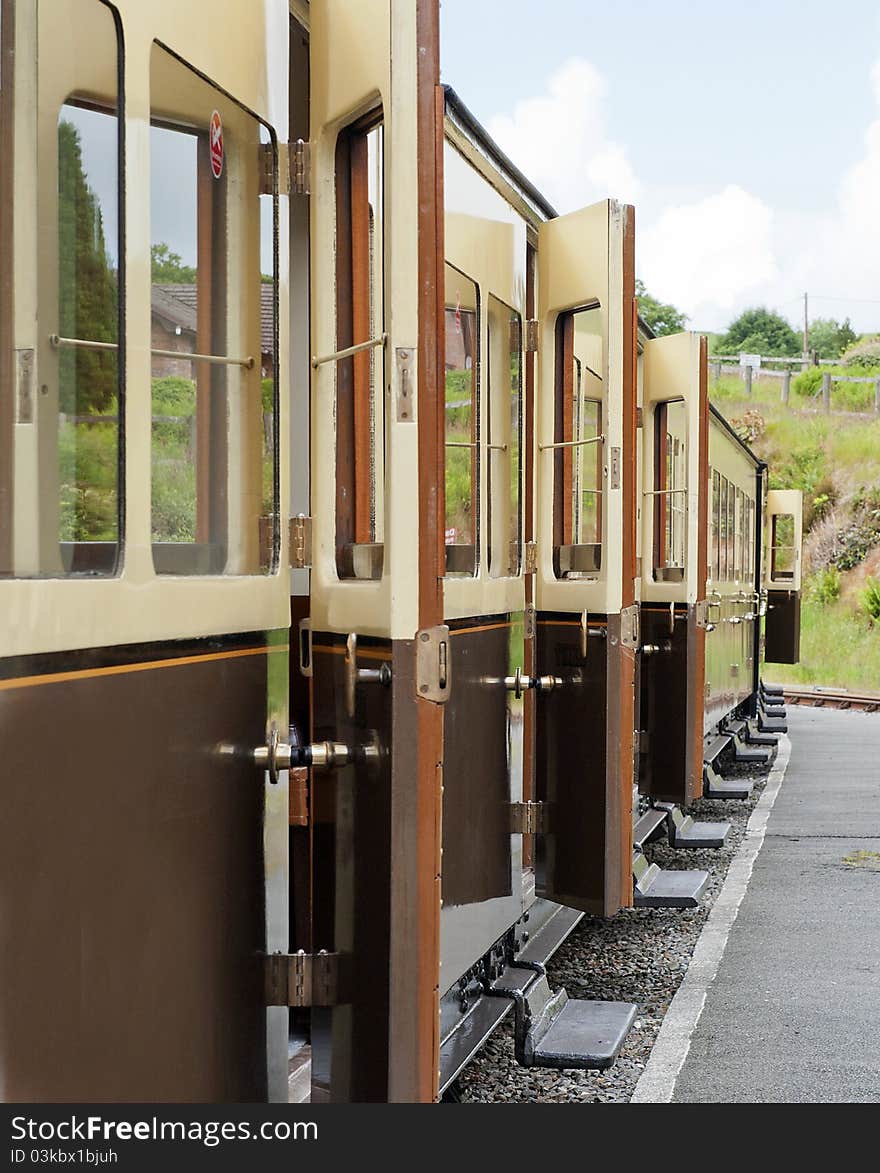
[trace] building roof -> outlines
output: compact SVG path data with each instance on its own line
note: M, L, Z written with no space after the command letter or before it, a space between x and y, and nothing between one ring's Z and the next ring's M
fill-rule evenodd
M195 284L153 283L150 310L168 326L195 333L197 325L197 293ZM261 286L261 353L270 355L274 348L274 285L265 282Z

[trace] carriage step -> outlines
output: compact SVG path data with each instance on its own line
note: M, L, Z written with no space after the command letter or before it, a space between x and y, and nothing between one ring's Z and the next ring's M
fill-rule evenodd
M714 799L747 799L751 796L753 784L745 779L737 779L731 780L723 779L715 770L710 762L705 762L704 767L704 797Z
M633 828L633 848L638 851L648 842L664 830L667 819L667 811L659 807L652 807L639 817Z
M788 729L786 720L773 717L765 717L759 713L758 720L758 729L764 733L787 733Z
M773 746L777 745L777 737L770 734L763 734L758 732L756 724L754 720L750 720L745 723L745 740L747 744L765 746Z
M543 972L530 987L523 1000L516 1003L516 1058L520 1065L556 1068L603 1069L611 1066L618 1055L637 1013L636 1004L621 1002L569 999L565 988L552 992Z
M729 733L719 732L709 742L704 744L704 762L713 763L728 746L732 738Z
M779 684L773 684L767 683L762 680L760 683L760 687L761 691L765 696L780 697L784 696L784 686Z
M633 859L634 891L634 908L675 908L684 909L697 907L708 883L710 873L700 870L662 870L655 864L650 864L639 852Z
M787 711L785 705L771 705L759 704L758 709L759 714L767 718L779 718L784 719L787 715Z
M707 848L719 848L723 846L731 830L730 822L712 821L698 821L686 814L675 804L661 804L667 809L669 843L671 847L696 849Z
M732 719L727 722L725 727L729 733L737 736L748 745L776 746L777 738L770 735L763 735L757 732L754 720Z
M766 764L770 759L770 754L767 749L757 746L750 747L738 734L733 736L733 742L735 753L735 760L738 762L750 762L758 764Z

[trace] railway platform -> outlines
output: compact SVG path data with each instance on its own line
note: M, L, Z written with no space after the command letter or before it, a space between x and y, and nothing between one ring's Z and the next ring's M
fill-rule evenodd
M880 1013L880 717L867 713L788 705L790 760L766 825L766 833L719 965L670 1096L673 1102L880 1102L880 1057L876 1027ZM679 1042L683 1052L689 1042L684 1034Z

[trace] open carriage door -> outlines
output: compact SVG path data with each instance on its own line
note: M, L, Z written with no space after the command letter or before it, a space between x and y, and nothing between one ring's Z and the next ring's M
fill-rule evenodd
M313 910L312 949L332 955L338 968L335 992L312 1010L313 1098L337 1101L430 1101L436 1097L438 1036L439 811L442 711L449 679L441 667L448 648L441 631L442 525L438 503L438 360L442 314L442 209L438 204L443 106L439 87L437 0L312 0L310 12L311 225L311 490L313 521L311 587L312 740L341 747L324 770L312 769Z
M3 140L0 463L14 474L0 500L0 799L4 814L0 836L0 1081L5 1099L35 1102L243 1102L286 1097L287 1011L266 1007L259 954L286 948L286 777L272 782L253 760L270 727L286 725L288 581L277 519L282 470L270 433L287 388L261 387L261 366L279 370L276 324L281 276L272 260L278 231L275 136L286 138L283 111L268 109L267 94L284 85L284 58L268 66L264 48L285 35L287 15L276 6L226 5L235 32L172 0L4 2L0 110ZM193 276L175 295L149 279L151 241L181 250Z
M769 490L767 496L765 540L764 586L767 591L767 607L764 657L767 662L792 664L799 662L801 589L802 514L802 493L798 490Z
M635 600L636 332L633 259L635 218L631 207L607 201L542 224L539 231L539 384L536 431L537 447L538 540L536 673L558 677L558 686L538 697L536 721L536 786L539 799L548 804L549 833L544 837L538 877L539 891L564 904L607 915L632 904L632 794L634 763L634 673L639 624Z
M639 785L644 795L686 806L702 794L703 753L702 715L705 677L705 626L697 621L697 603L705 598L707 558L706 528L699 523L707 514L708 476L708 423L706 338L689 332L647 340L643 348L642 503L642 588L640 754Z

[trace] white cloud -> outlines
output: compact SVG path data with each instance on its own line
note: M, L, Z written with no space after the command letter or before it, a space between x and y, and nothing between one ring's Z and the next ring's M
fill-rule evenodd
M880 306L866 303L822 300L822 295L856 299L880 299L880 216L877 212L877 194L880 189L880 59L869 72L876 109L869 110L863 152L850 166L836 161L842 172L835 199L822 213L803 213L795 207L772 207L736 182L689 200L686 190L676 203L666 203L660 189L640 184L626 145L609 138L607 123L608 88L603 74L587 60L573 57L550 76L542 93L518 102L511 114L493 117L487 126L498 144L562 213L609 196L637 204L637 272L653 295L686 311L692 328L721 330L748 305L767 304L796 323L803 290L811 292L810 316L851 317L856 330L876 329ZM797 183L809 183L809 168L799 178Z
M777 277L778 269L773 246L773 217L771 211L761 200L738 185L729 185L721 191L693 203L667 207L653 224L643 229L637 237L637 268L649 290L662 300L671 302L687 313L694 325L705 326L707 316L724 320L753 293Z
M606 128L605 103L607 89L604 77L593 65L583 59L573 58L561 66L548 80L545 93L517 102L512 115L497 116L489 120L488 130L501 147L561 212L569 211L609 196L632 203L638 195L639 185L624 146L609 139Z

